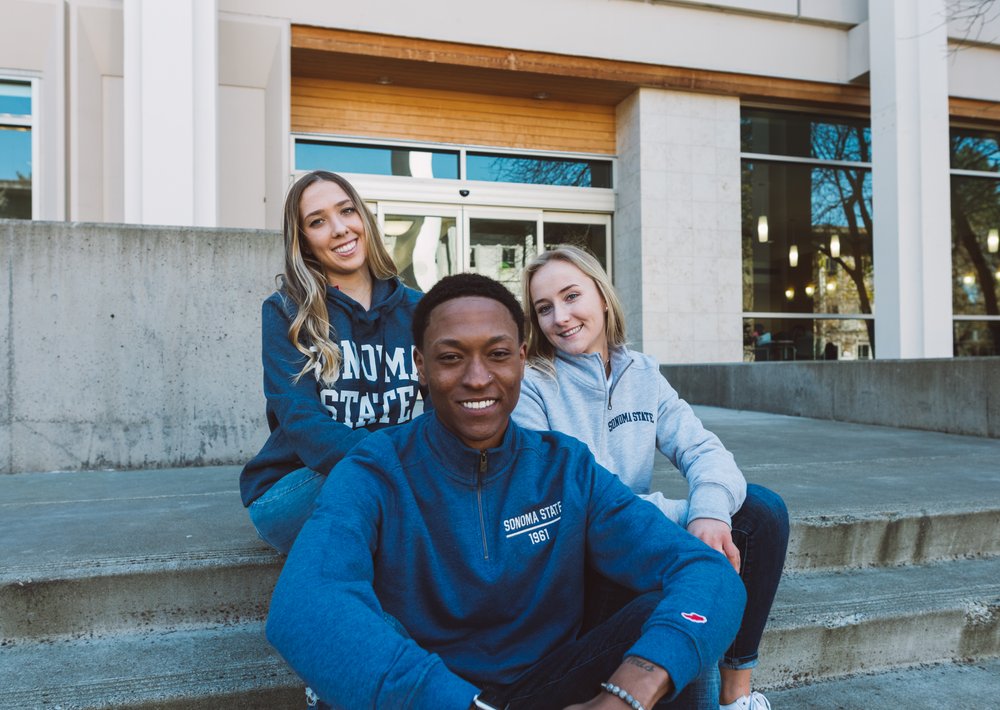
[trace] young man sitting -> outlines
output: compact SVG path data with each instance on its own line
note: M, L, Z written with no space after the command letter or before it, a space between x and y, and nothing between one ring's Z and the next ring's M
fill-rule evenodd
M268 639L324 702L339 708L424 708L438 710L477 708L668 708L718 707L717 688L705 683L738 627L744 604L743 585L725 558L679 528L596 463L585 445L560 433L524 431L508 419L518 399L525 360L523 316L518 302L504 286L481 275L463 274L444 278L421 299L413 319L416 366L435 409L410 423L371 434L332 471L320 495L317 509L298 536L275 589L267 625ZM636 598L591 628L583 629L584 569L588 566L636 592Z

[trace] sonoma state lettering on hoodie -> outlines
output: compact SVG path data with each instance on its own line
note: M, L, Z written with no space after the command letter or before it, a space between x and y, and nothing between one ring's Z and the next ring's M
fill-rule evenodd
M262 340L263 384L270 435L258 454L245 466L239 481L244 505L250 505L284 475L304 467L325 475L370 431L410 421L419 392L411 328L413 311L422 294L405 286L396 278L374 281L371 305L367 310L349 296L331 286L327 289L326 304L331 327L343 356L340 373L334 383L323 383L310 373L297 377L307 360L288 339L288 330L295 317L296 307L282 291L272 294L262 305Z
M335 419L353 428L379 424L390 424L401 423L412 418L413 408L416 401L418 376L413 355L416 346L396 347L387 352L381 344L357 344L348 340L341 340L340 345L343 356L342 372L336 384L338 388L325 388L320 391L321 402ZM385 389L378 388L379 383L392 385L409 379L414 384L391 386ZM355 386L360 382L366 383L362 389Z

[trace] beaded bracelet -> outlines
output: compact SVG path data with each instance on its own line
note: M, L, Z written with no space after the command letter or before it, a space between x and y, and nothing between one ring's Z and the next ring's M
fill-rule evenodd
M642 704L629 693L620 687L611 683L605 682L601 684L601 688L606 692L619 698L634 710L646 710Z

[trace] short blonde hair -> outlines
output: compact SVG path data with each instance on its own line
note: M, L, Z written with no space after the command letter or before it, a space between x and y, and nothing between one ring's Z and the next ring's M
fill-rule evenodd
M555 374L554 363L556 348L545 336L538 321L538 316L533 307L530 287L533 276L544 266L554 260L561 260L574 266L593 281L607 306L605 318L605 333L609 348L626 345L624 311L616 291L600 262L590 253L576 246L564 245L542 253L533 258L526 267L522 276L523 300L526 318L526 335L528 364L551 375Z

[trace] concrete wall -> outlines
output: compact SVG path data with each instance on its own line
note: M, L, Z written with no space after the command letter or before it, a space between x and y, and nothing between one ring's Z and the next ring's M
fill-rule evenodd
M5 365L0 371L0 472L152 467L243 462L259 448L266 435L259 346L259 308L281 266L280 236L272 232L14 221L0 220L0 339Z
M1000 438L1000 357L959 359L717 364L713 365L662 365L661 370L682 397L691 403L800 416Z

